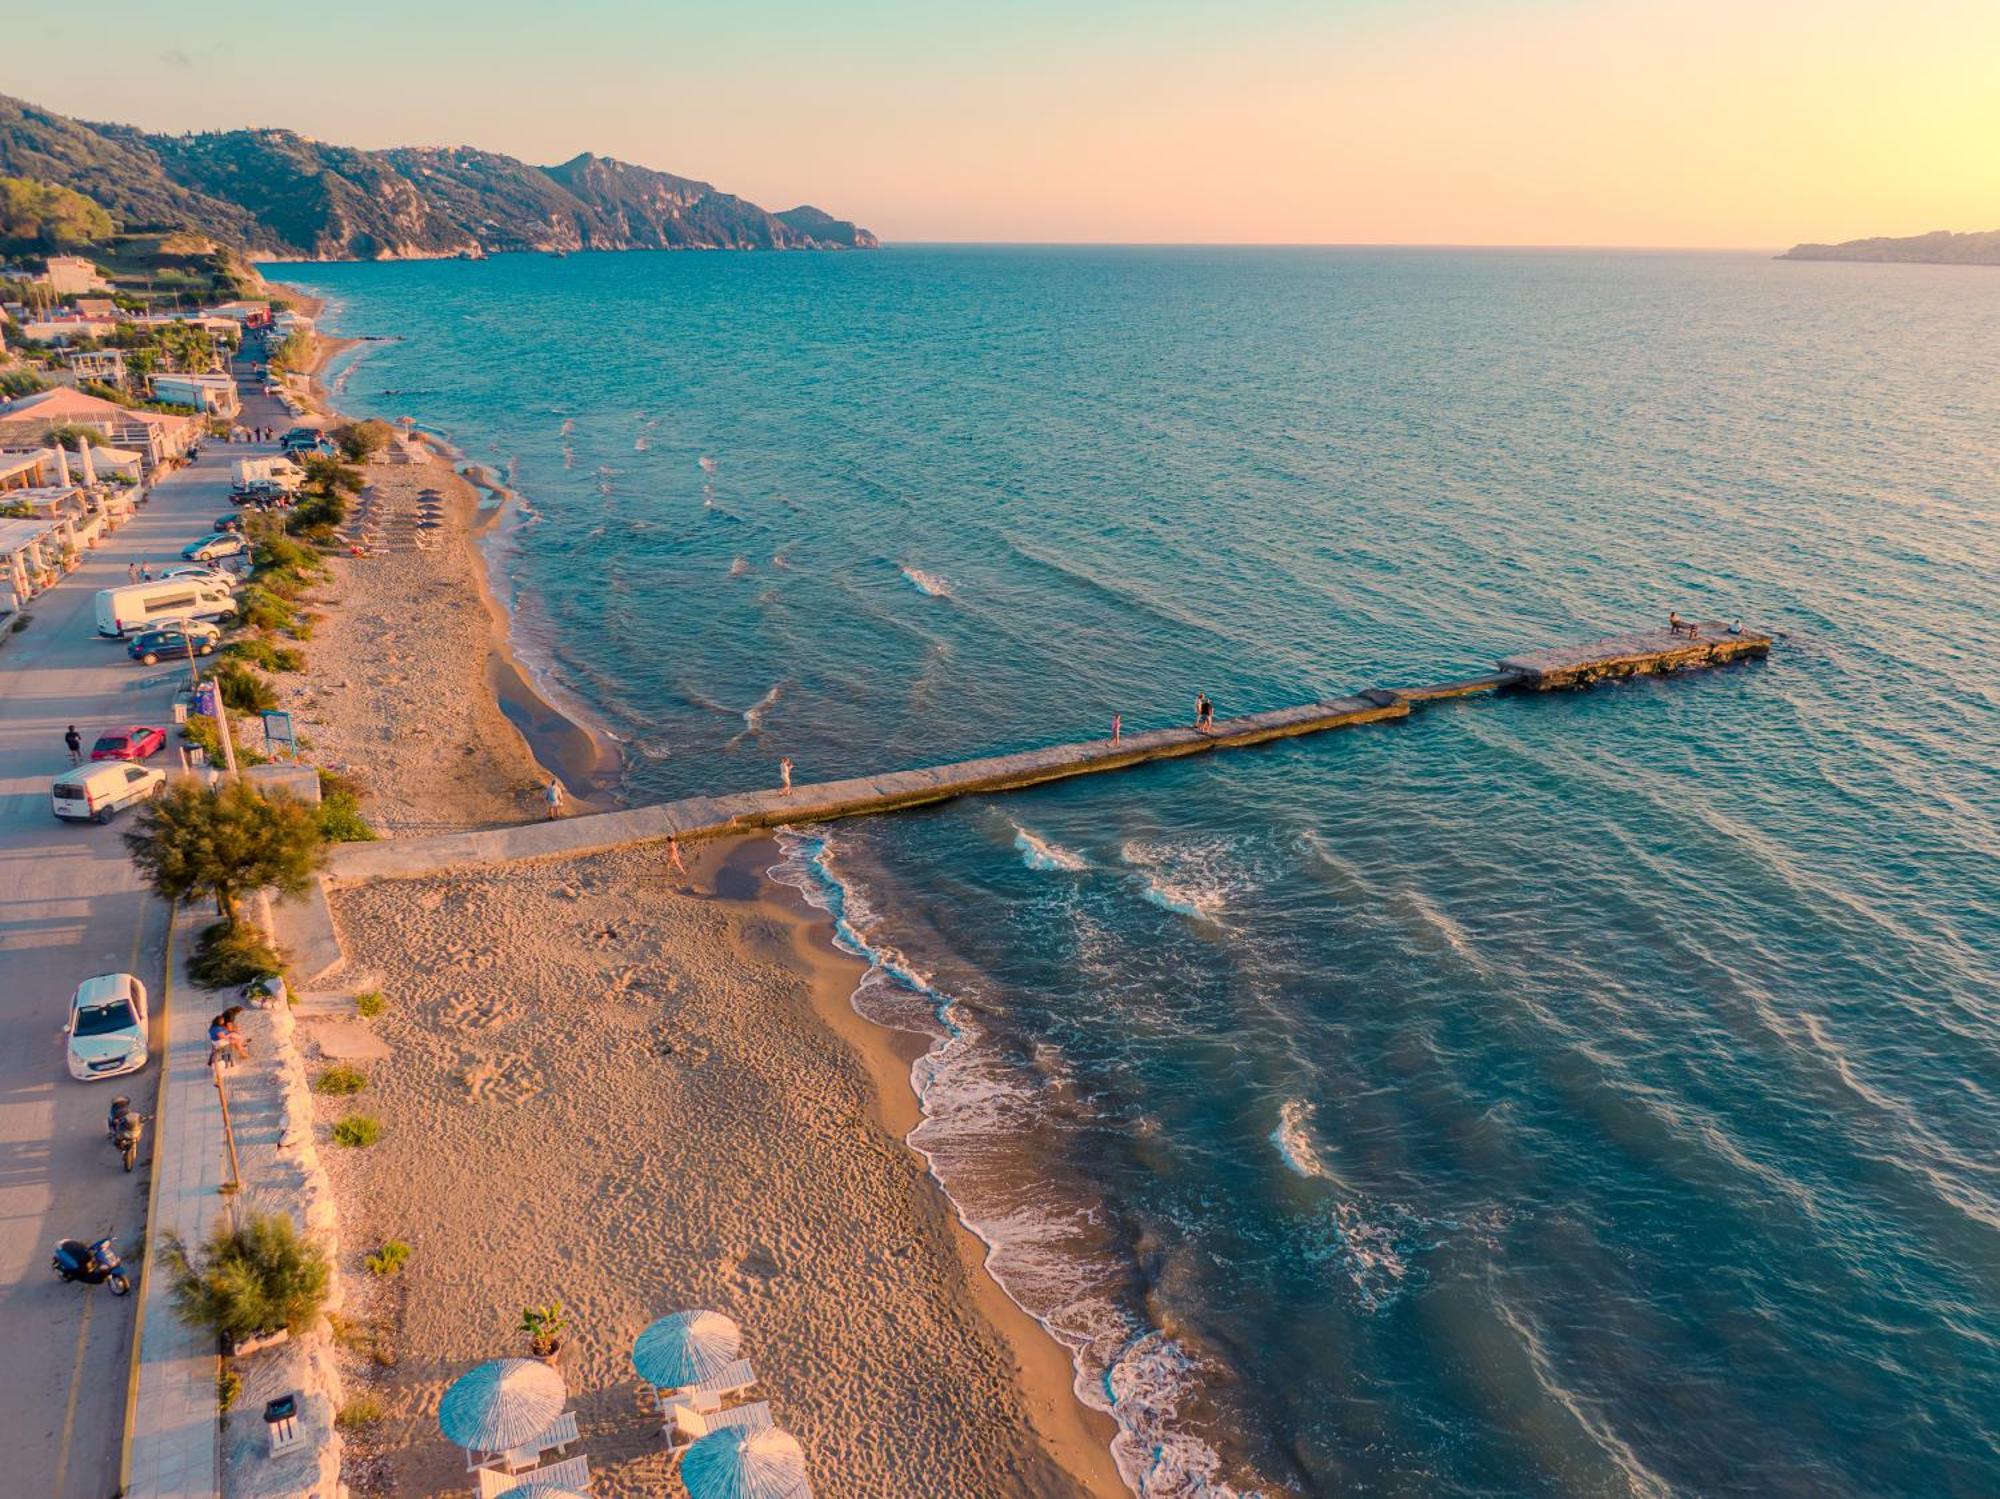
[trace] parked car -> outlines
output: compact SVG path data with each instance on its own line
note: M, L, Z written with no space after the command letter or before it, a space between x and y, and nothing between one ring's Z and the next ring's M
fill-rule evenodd
M131 639L128 645L128 656L144 665L152 666L164 657L185 658L191 649L195 655L205 656L213 652L220 640L220 631L216 626L196 621L186 621L144 632Z
M210 562L242 554L249 549L247 541L242 536L231 533L214 533L188 545L180 553L184 559L197 562Z
M114 760L77 766L55 777L51 787L53 813L60 820L91 820L101 824L109 821L118 811L157 795L167 784L167 776L160 770L132 763Z
M144 1068L149 1058L147 1031L148 997L144 983L129 973L114 973L83 980L73 995L66 1027L69 1076L82 1082L126 1075Z
M215 534L225 533L240 534L243 518L240 512L232 511L215 517L211 524Z
M214 583L233 588L242 581L236 575L205 564L177 564L163 569L156 576L155 581L169 581L185 579L194 579Z
M133 725L108 731L96 740L90 755L92 761L116 760L141 761L160 751L165 743L166 734L163 727Z

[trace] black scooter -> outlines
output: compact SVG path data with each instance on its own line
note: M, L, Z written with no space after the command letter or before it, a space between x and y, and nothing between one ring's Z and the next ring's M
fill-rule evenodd
M51 1263L59 1278L65 1282L81 1282L88 1285L109 1284L113 1295L124 1296L131 1291L130 1279L113 1245L113 1235L108 1235L90 1246L74 1239L65 1239L56 1246Z

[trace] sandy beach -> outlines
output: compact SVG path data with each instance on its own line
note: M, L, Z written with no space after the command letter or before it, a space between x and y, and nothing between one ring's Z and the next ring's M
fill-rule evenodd
M382 1140L368 1150L325 1149L339 1197L350 1299L341 1323L350 1402L377 1402L380 1418L349 1429L347 1477L357 1495L437 1493L466 1487L462 1455L437 1434L436 1402L452 1378L481 1359L523 1352L522 1307L558 1298L573 1328L562 1361L600 1497L680 1492L628 1358L632 1338L654 1316L708 1306L737 1318L776 1420L801 1439L820 1495L1113 1495L1125 1493L1109 1454L1110 1424L1075 1399L1068 1356L985 1276L982 1251L902 1137L917 1120L907 1071L916 1040L875 1029L850 1008L860 965L834 951L824 918L764 876L776 846L746 839L688 849L685 877L656 849L343 890L333 900L349 972L387 1000L371 1028L388 1049L356 1099L318 1097L321 1128L356 1110L382 1121ZM305 673L284 689L318 760L368 787L367 815L386 837L539 815L543 770L517 722L567 778L590 763L589 739L540 699L505 649L476 544L478 493L428 450L398 451L365 469L381 552L334 559ZM369 1276L362 1256L392 1238L414 1246L399 1276ZM417 528L426 491L443 501L436 527Z

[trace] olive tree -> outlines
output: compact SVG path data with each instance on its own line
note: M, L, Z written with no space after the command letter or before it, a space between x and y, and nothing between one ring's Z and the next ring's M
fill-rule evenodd
M266 886L292 896L303 893L326 857L324 839L312 807L285 794L266 796L238 780L213 788L187 783L171 786L143 807L136 827L122 836L142 874L156 893L175 902L210 895L232 928L237 922L237 897Z

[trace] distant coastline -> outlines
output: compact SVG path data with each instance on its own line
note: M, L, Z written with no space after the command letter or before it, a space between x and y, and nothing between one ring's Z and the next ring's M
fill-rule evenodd
M1915 236L1865 238L1834 244L1802 243L1776 257L1781 260L2000 266L2000 230L1962 234L1941 230Z

